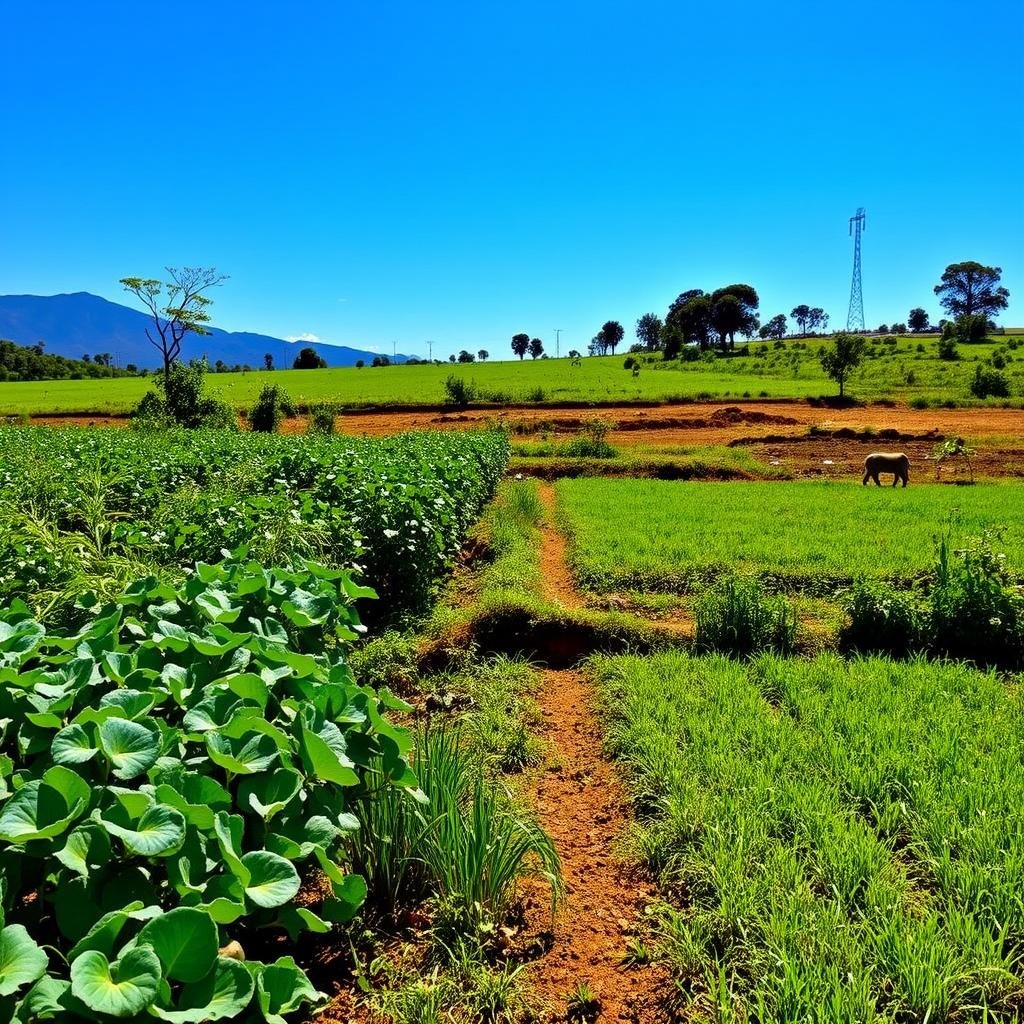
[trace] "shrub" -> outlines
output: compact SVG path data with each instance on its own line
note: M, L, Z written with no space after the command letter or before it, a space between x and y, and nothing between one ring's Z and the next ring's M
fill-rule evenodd
M132 416L133 425L142 428L184 427L190 429L204 428L213 429L237 429L237 421L234 411L225 403L204 395L204 381L206 366L203 361L195 360L187 364L178 361L172 364L168 373L159 372L154 379L159 392L146 392Z
M284 415L294 415L294 408L285 390L277 385L268 384L263 387L249 415L250 426L253 431L265 433L272 433L276 432Z
M0 862L3 866L3 969L5 1007L13 1019L14 999L23 998L17 1019L108 1020L114 1018L186 1020L254 1019L261 1004L291 1018L320 996L290 956L265 964L259 952L275 947L265 936L286 934L299 950L304 932L328 932L354 917L365 897L365 881L349 870L344 837L357 823L350 810L361 794L416 784L406 757L411 738L384 717L408 706L353 683L344 659L357 623L349 574L302 562L291 573L264 569L250 561L201 565L182 587L173 590L151 578L138 582L115 604L102 606L82 595L91 617L74 636L49 635L18 606L0 614L0 660L4 665L5 775L17 785L0 789ZM298 898L305 879L323 875L325 888L312 899ZM246 962L217 955L230 942L239 944Z
M774 651L781 654L791 653L795 645L796 617L783 597L767 597L757 582L730 578L716 588L700 596L695 603L695 645L698 650L723 652L735 656L743 656L765 651Z
M953 327L959 342L966 344L976 344L984 342L988 334L989 324L986 316L979 314L966 314L957 318Z
M981 399L992 397L1010 397L1010 387L1009 380L1005 373L993 367L991 368L978 364L970 383L970 393L975 397Z
M889 585L879 582L860 581L850 592L844 604L847 620L840 633L840 643L843 648L856 651L888 653L897 657L905 656L922 646L924 614L918 597L911 593L897 591Z
M453 406L460 409L465 408L478 397L475 382L466 380L451 373L444 382L445 394L445 404Z
M928 626L930 647L936 652L952 657L969 658L983 663L1010 666L1020 666L1024 652L1024 593L1013 582L1005 564L1005 555L995 550L996 533L990 531L969 541L962 549L952 549L947 536L940 540L929 594L930 616Z
M336 412L333 406L326 404L319 404L310 407L306 434L317 435L334 435L336 427Z
M1000 370L1004 369L1007 364L1007 357L1000 349L993 352L991 359L991 365L996 369Z
M547 396L544 388L538 386L528 391L526 397L528 402L539 403L543 403L546 399Z

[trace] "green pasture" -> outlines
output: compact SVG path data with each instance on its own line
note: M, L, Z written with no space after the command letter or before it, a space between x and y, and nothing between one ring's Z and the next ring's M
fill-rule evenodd
M803 398L834 394L837 390L820 369L818 347L828 339L783 342L781 346L755 342L735 356L724 357L708 353L697 362L665 362L656 356L644 362L637 377L623 367L625 353L607 357L586 357L575 367L568 358L477 363L208 374L209 390L241 411L250 408L263 385L271 382L284 387L298 405L328 402L351 408L376 405L433 405L445 401L445 380L452 374L475 384L480 400L499 404L579 402L597 403L705 398ZM975 346L961 346L962 359L948 363L937 358L935 337L900 337L893 346L872 338L868 357L847 385L850 395L866 400L884 399L971 402L967 386L978 360L987 362L998 348L1002 351L1014 398L1024 396L1024 348L1018 348L1016 335ZM117 378L107 380L0 382L0 415L61 413L68 414L117 414L131 411L152 383L144 378Z
M595 664L612 750L623 764L641 821L638 848L673 905L662 913L659 927L671 980L666 998L685 1020L842 1022L1016 1021L1024 999L1024 858L1021 693L996 677L961 665L875 659L846 662L832 655L806 661L767 657L747 663L671 652L648 658L603 658Z
M931 566L937 536L949 529L954 539L993 527L1006 527L1004 543L1011 566L1024 567L1024 484L982 484L972 487L936 486L862 487L859 482L718 483L596 478L579 478L557 482L559 513L570 537L571 565L582 587L592 591L637 590L685 593L709 579L731 571L753 574L785 586L821 588L862 576L907 580Z

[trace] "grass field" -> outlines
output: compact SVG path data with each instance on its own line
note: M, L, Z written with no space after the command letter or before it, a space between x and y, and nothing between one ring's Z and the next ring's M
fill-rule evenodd
M663 933L678 1002L700 1021L857 1022L1015 1020L1024 1002L1024 903L1024 792L1021 694L992 676L962 666L868 660L846 663L834 656L805 661L765 658L750 664L670 653L652 658L601 659L596 669L608 716L612 748L625 764L646 829L640 847L678 909L666 915Z
M451 374L475 382L484 399L504 403L659 401L695 397L805 397L835 394L835 387L823 374L817 357L818 338L804 342L787 342L780 348L759 343L749 346L748 354L725 359L711 356L689 363L653 361L645 363L638 378L623 368L624 355L585 359L575 368L568 359L487 362L468 365L429 365L213 374L208 377L210 391L241 410L250 408L263 385L270 382L283 386L297 403L333 402L342 406L439 404L445 399L444 381ZM997 348L1003 351L1014 398L1024 395L1024 354L1019 360L1016 336L1008 336L996 342L962 348L962 359L950 363L937 359L935 337L901 338L895 346L872 340L872 355L853 375L848 392L863 399L893 398L969 402L968 383L977 360L988 361ZM0 382L0 415L60 413L128 413L152 384L143 378L120 378L102 381Z
M559 509L570 535L572 566L583 588L596 591L629 590L683 592L713 576L733 569L798 586L845 581L862 575L901 579L909 578L931 565L935 537L951 524L954 538L993 526L1006 526L1005 543L1011 565L1024 567L1024 486L1015 484L956 487L865 488L858 483L779 482L775 483L705 483L647 480L581 478L557 482Z

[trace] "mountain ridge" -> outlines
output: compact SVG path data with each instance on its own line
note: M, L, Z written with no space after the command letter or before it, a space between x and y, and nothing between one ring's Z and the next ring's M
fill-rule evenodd
M154 369L162 365L160 353L147 339L144 328L152 322L148 314L85 291L48 295L0 295L0 338L30 346L42 341L47 352L79 360L84 354L111 353L117 366L123 367L130 363L141 368ZM306 341L294 342L250 331L229 332L212 326L209 336L186 335L182 347L182 359L205 358L212 367L218 359L231 366L248 364L254 368L263 368L265 353L270 352L277 368L289 368L301 348L311 347L333 367L353 366L360 359L368 363L380 353L348 346ZM400 354L389 358L394 362L404 362L408 357Z

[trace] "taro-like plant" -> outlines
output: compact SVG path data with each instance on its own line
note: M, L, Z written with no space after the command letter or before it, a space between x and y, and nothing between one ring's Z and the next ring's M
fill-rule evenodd
M199 564L181 588L142 579L114 604L83 595L84 626L72 635L50 635L18 601L0 618L0 1020L97 1021L152 1018L182 1024L253 1015L281 1023L319 995L292 956L264 960L269 936L325 933L356 915L367 890L345 855L345 837L359 826L351 808L368 793L403 788L411 801L420 797L407 758L411 737L388 721L387 712L408 707L384 692L355 684L345 653L361 627L352 604L370 593L354 584L348 573L301 562L291 571L269 570L239 556L218 565ZM329 882L327 894L296 900L314 875Z

